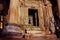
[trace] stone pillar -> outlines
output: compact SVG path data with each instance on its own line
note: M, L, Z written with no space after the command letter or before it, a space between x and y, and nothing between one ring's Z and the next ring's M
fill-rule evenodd
M47 6L43 5L43 11L44 23L45 31L49 31L47 29L48 25L47 20L47 14L46 7Z
M48 11L49 19L49 27L53 34L55 31L54 21L54 17L52 11L52 6L50 2L48 1L47 7Z
M8 24L4 29L4 30L7 34L8 32L17 33L22 33L22 28L21 30L19 23L20 21L19 16L20 18L19 13L21 12L17 11L21 8L18 9L19 5L19 0L10 0L10 6L7 18L8 18Z
M45 22L44 20L45 24L46 32L50 33L49 32L50 28L52 32L55 32L54 21L54 19L52 11L52 6L50 2L48 1L46 1L44 8L43 6L44 10L44 18Z
M46 10L45 19L45 23L46 33L49 34L49 15L47 6L45 6L45 12Z
M42 7L43 7L43 11L44 23L45 30L46 34L49 34L49 17L47 5L45 0L44 3Z
M39 25L42 30L45 30L44 23L43 11L43 4L40 0L40 6L38 10L39 21Z
M8 23L13 23L18 24L18 15L19 17L18 12L18 7L19 1L17 0L10 0L10 4L9 13L8 12L9 16Z

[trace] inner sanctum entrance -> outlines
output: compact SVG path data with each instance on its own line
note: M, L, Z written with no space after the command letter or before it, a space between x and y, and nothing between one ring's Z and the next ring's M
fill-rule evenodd
M39 21L38 14L38 10L36 9L28 9L28 13L29 19L29 24L35 26L39 26Z

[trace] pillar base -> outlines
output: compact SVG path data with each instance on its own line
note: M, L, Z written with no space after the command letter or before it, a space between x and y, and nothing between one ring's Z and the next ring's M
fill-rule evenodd
M4 33L5 33L7 38L22 38L24 33L24 32L20 27L20 26L16 24L11 23L7 25L4 29Z

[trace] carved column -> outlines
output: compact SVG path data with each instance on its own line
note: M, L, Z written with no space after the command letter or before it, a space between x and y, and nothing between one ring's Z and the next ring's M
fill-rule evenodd
M47 10L45 5L43 3L42 7L43 11L44 22L44 26L46 30L47 25L48 27L47 18Z
M53 34L55 31L54 21L54 17L52 11L52 6L50 2L48 0L47 8L48 8L49 20L49 27Z
M46 33L49 34L49 18L48 9L46 5L45 7L45 12L46 10L45 17L45 23Z
M44 10L44 18L45 22L44 20L45 24L46 32L50 33L49 32L49 30L50 28L53 33L55 30L54 23L54 19L52 11L52 6L50 2L48 1L46 1L45 6L44 8L43 6Z
M44 1L44 5L41 7L43 7L43 11L44 21L44 25L46 34L49 34L49 18L48 9L46 3L46 1Z
M7 18L8 16L8 24L4 30L6 31L4 32L12 32L15 33L13 32L18 33L22 32L22 31L19 24L20 20L19 17L20 17L18 13L21 13L17 10L20 10L18 9L19 5L19 0L10 0L10 6L8 14Z
M40 0L40 6L38 11L39 21L40 28L43 30L45 30L44 23L43 11L43 4Z
M18 15L19 17L18 12L18 5L19 1L17 0L10 0L10 4L9 13L9 18L8 23L13 23L18 24Z

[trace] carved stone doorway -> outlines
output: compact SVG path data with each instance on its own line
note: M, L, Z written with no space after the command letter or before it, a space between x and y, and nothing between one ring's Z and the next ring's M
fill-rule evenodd
M39 26L39 21L38 14L38 10L36 9L28 9L28 13L29 19L29 24L33 25L34 26Z

